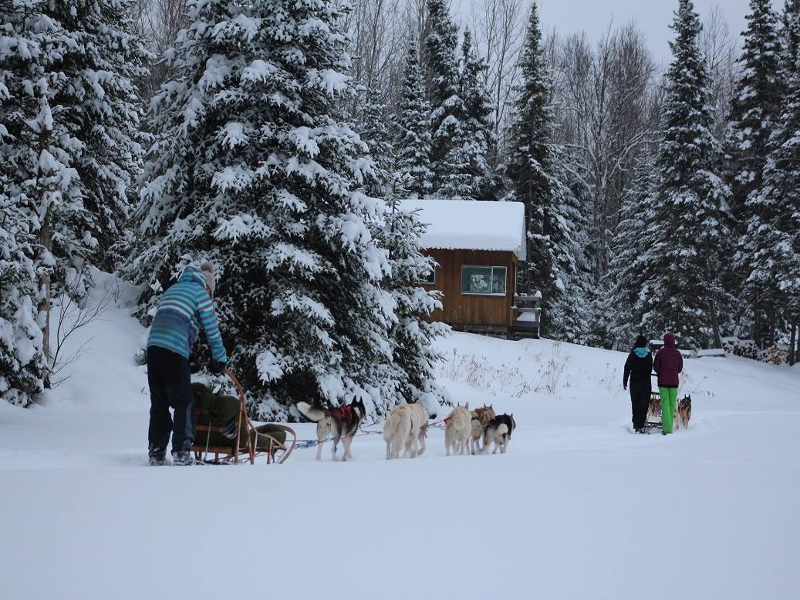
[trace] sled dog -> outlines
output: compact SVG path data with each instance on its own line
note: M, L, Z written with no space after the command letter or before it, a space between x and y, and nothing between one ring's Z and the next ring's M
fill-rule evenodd
M333 437L332 459L336 461L336 453L339 442L343 439L344 450L342 460L352 458L350 448L353 438L365 416L365 407L362 400L355 400L349 404L330 409L321 409L315 408L305 402L300 402L296 405L298 409L306 418L317 423L317 438L318 442L316 460L321 460L322 447L329 436Z
M467 403L464 407L457 405L445 420L445 441L446 455L449 456L452 448L453 454L459 455L467 452L469 440L471 433L471 414Z
M691 395L687 395L679 401L676 412L677 414L676 425L679 421L681 428L687 428L691 417Z
M501 454L505 453L508 443L511 439L511 435L516 426L513 413L510 415L506 414L502 414L495 417L490 421L485 430L483 441L483 451L487 453L491 444L494 441L493 455L500 448Z
M383 436L386 443L386 456L387 460L399 458L401 452L411 434L411 412L409 404L400 404L393 409L385 421L383 428Z
M404 456L417 457L426 450L425 439L427 431L428 413L421 403L397 405L391 412L384 423L383 436L386 443L387 460L399 458L401 450L404 450Z
M471 412L471 430L469 442L469 449L471 454L482 453L481 441L487 425L496 415L492 405L484 405Z
M409 455L413 458L422 455L426 449L426 440L429 415L426 409L420 402L408 405L411 412L411 431L407 439L405 446L405 455Z

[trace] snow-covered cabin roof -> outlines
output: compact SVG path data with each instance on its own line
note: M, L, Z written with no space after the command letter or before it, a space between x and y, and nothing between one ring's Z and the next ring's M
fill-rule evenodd
M436 249L461 249L515 252L519 260L526 260L524 205L518 202L449 200L404 200L399 202L404 210L412 211L417 210L421 222L427 225L427 231L423 234L420 243L423 248Z

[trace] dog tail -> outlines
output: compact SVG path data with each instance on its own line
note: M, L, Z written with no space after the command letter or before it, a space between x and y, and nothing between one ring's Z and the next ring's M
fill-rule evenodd
M508 426L504 423L499 425L497 429L497 433L501 436L504 442L508 439L509 435L509 430Z
M300 402L296 404L296 406L300 413L310 420L316 422L320 421L326 417L326 415L324 411L314 408L309 404L305 402Z

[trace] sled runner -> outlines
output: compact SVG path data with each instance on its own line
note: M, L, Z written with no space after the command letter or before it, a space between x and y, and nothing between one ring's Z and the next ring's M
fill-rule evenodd
M195 442L191 449L196 459L215 464L238 463L240 459L255 464L257 457L262 456L267 464L281 464L286 461L296 446L297 438L295 432L289 427L281 424L273 423L258 426L253 424L247 414L244 392L239 380L226 368L223 372L232 380L237 389L239 397L214 394L207 386L198 383L192 384L197 421ZM209 454L214 455L211 461Z

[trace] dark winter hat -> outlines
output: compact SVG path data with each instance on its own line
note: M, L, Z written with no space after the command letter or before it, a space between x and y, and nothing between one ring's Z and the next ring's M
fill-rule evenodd
M208 261L203 261L200 266L200 269L205 278L206 284L210 291L212 296L214 295L215 291L215 277L214 268L213 264Z
M636 348L646 348L647 346L647 340L644 335L639 335L636 340L635 345Z

